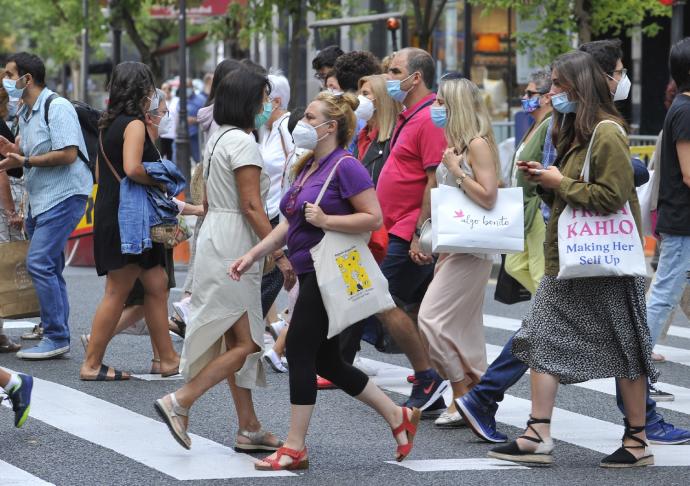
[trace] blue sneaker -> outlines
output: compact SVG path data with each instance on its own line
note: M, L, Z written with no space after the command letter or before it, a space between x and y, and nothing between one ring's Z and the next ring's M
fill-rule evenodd
M496 430L496 426L495 417L480 410L468 394L455 400L456 407L464 419L466 423L475 434L481 439L491 443L500 443L507 442L508 436Z
M19 351L16 356L21 359L38 360L49 359L61 356L69 352L70 349L69 340L55 341L47 337L43 337L39 343L35 347Z
M33 379L31 376L23 374L18 374L21 381L20 384L7 391L8 398L12 403L12 407L15 414L15 427L20 428L29 416L31 395L33 384Z
M434 371L432 378L424 380L416 379L413 384L412 391L410 396L403 406L410 408L417 408L421 411L425 410L436 403L438 399L442 397L443 393L448 389L449 385L448 381L444 380Z
M655 444L675 445L690 442L690 431L684 429L676 428L673 424L667 423L663 419L658 422L647 426L645 430L649 442Z

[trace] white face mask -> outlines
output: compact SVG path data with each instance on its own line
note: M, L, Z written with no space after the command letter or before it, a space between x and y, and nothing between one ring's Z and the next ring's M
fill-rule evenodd
M358 95L359 104L355 112L356 117L363 121L368 122L372 117L375 111L375 107L373 101L367 97L362 95Z
M631 86L631 82L627 75L628 74L624 74L618 83L613 98L614 101L622 101L628 98L629 93Z
M159 133L165 133L169 131L172 125L173 120L172 120L171 116L169 115L161 117L158 127Z
M300 120L296 125L292 133L292 136L296 147L305 150L314 150L319 142L329 135L327 134L320 138L318 138L316 128L331 122L329 121L320 124L315 127L304 121Z

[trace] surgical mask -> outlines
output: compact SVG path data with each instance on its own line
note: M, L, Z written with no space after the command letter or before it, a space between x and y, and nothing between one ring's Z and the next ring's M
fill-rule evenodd
M401 89L401 84L412 77L416 73L412 73L411 75L406 78L402 80L387 80L386 85L387 91L390 97L396 101L402 103L407 96L411 89L406 91Z
M566 92L562 92L552 96L551 101L553 108L558 112L564 114L571 113L575 113L577 109L578 103L577 101L570 101Z
M331 94L335 96L341 96L345 93L341 90L340 90L333 88L327 88L327 91Z
M358 95L359 104L355 112L356 117L361 120L367 122L371 119L375 111L375 107L373 101L367 97L362 95Z
M8 114L9 118L13 118L16 115L19 108L19 103L20 99L18 98L10 98L9 102L8 103Z
M325 138L327 134L320 138L318 136L316 128L331 122L329 121L320 124L315 127L304 121L300 120L296 125L292 133L292 136L296 147L305 150L314 150L319 142Z
M166 133L170 130L173 121L171 116L167 115L168 116L163 116L159 122L158 127L159 133Z
M146 98L151 101L150 102L150 103L148 111L150 113L157 113L159 105L160 105L159 99L157 95L152 98L147 96Z
M430 113L432 122L436 127L441 128L445 128L447 121L447 110L445 106L430 106Z
M272 113L273 109L272 103L269 101L263 104L263 111L255 116L254 125L255 129L257 129L264 125L269 119Z
M24 77L24 75L16 80L8 79L7 78L3 79L3 87L7 93L10 98L21 98L23 94L26 87L22 88L17 88L16 85L18 81Z
M615 91L613 94L613 101L622 101L628 98L629 93L631 86L631 82L627 75L628 74L624 74L618 83ZM609 76L610 78L615 80L613 77Z
M532 113L537 110L540 106L539 99L540 97L536 96L531 98L521 100L522 108L525 113Z

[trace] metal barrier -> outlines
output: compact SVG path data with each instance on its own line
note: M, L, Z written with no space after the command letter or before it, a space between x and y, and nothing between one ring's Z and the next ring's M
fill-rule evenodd
M492 126L496 143L499 144L510 137L514 137L515 129L515 123L512 121L492 121Z

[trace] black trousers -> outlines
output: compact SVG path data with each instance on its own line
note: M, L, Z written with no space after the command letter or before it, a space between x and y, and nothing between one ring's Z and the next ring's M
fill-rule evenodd
M289 368L290 398L292 405L315 405L317 392L316 383L316 374L328 379L351 396L356 396L362 393L368 382L368 377L361 371L344 361L341 353L339 335L327 340L328 316L322 300L315 272L299 275L300 290L287 335L287 357Z

